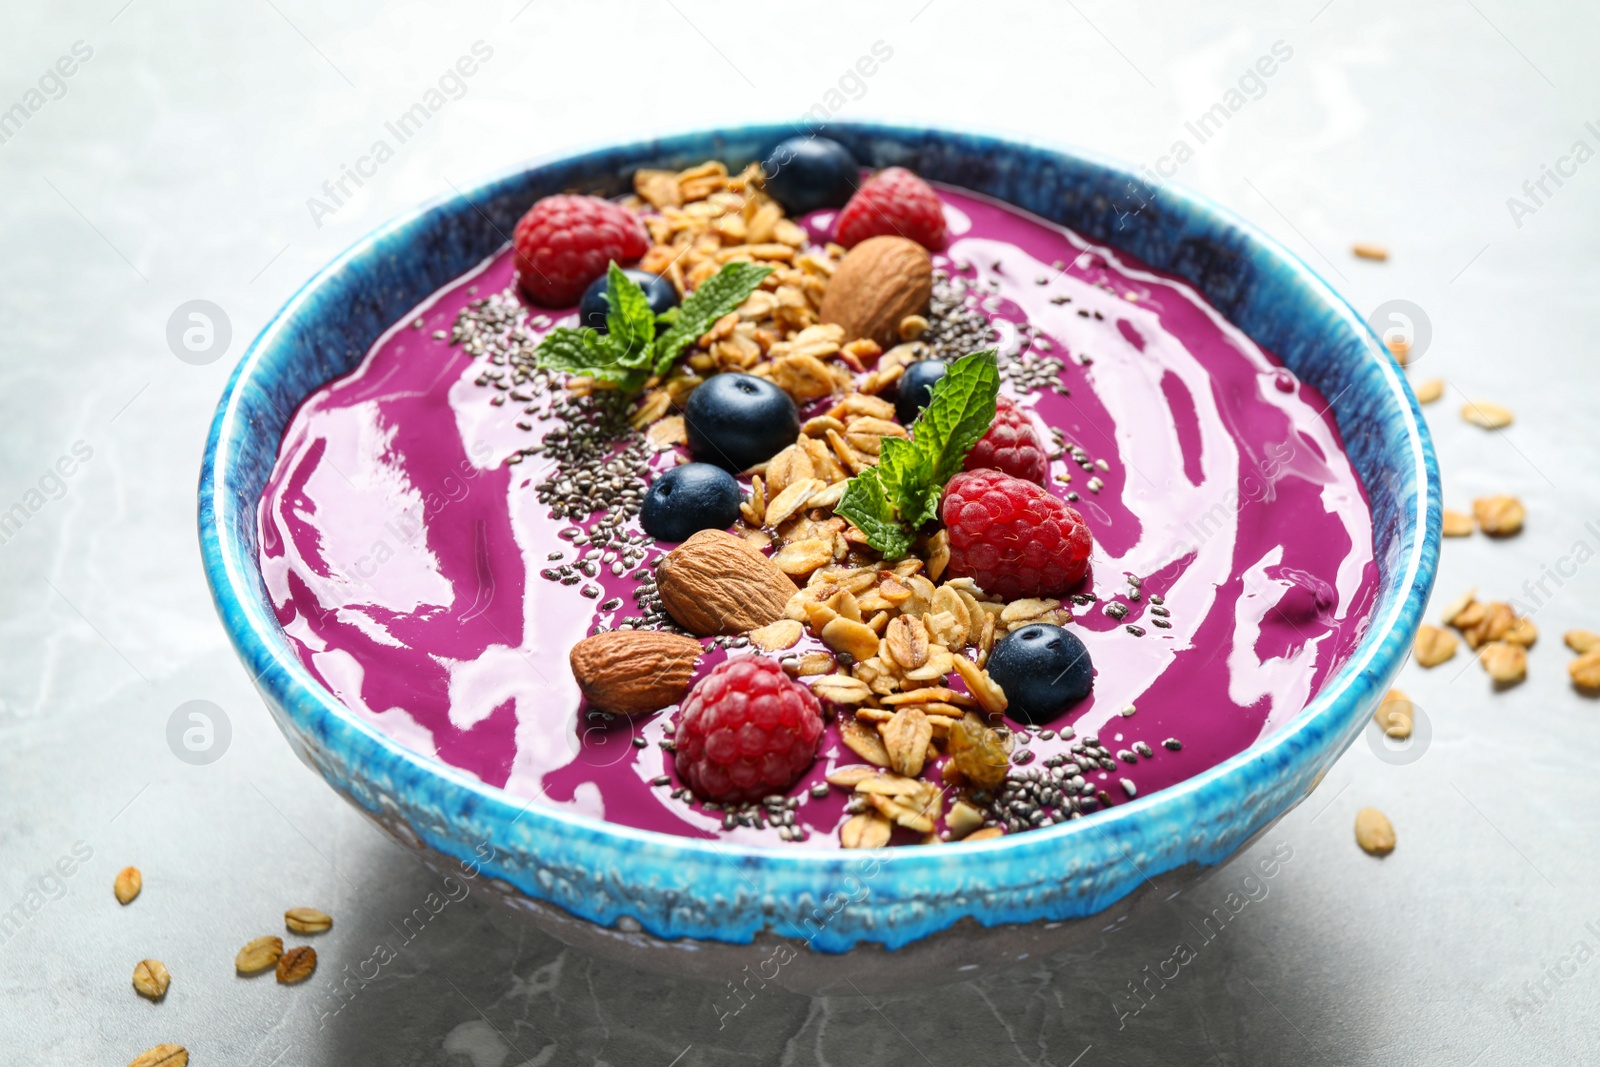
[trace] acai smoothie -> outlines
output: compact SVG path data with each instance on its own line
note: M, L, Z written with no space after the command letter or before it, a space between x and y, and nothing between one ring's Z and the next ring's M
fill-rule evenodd
M647 830L786 848L956 845L1084 818L1180 782L1240 752L1299 712L1357 645L1376 591L1370 511L1322 396L1224 319L1190 285L1013 207L894 168L868 175L837 144L807 137L736 173L715 160L683 171L640 170L626 200L560 195L533 204L507 245L390 326L354 371L314 392L293 416L259 509L261 571L282 627L309 670L356 715L406 747L534 803Z

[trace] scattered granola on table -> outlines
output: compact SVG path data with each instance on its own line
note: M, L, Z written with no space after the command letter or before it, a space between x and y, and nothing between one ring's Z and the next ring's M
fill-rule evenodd
M129 866L119 871L114 880L113 888L114 894L119 903L123 905L130 904L140 893L142 889L142 873L137 867Z
M1564 634L1564 642L1569 649L1578 655L1568 665L1569 675L1574 685L1587 695L1600 695L1600 632L1573 628Z
M140 1054L130 1061L128 1067L186 1067L189 1062L188 1052L183 1046L173 1043L164 1043L153 1047Z
M1474 520L1472 515L1446 508L1442 510L1441 525L1441 534L1446 537L1453 537L1470 536L1474 529Z
M1461 409L1462 419L1483 429L1500 429L1510 425L1514 420L1513 413L1507 408L1486 400L1469 400Z
M1414 706L1408 695L1397 689L1391 689L1385 695L1374 714L1374 720L1389 738L1400 740L1408 739L1412 732L1415 715Z
M1418 633L1413 646L1414 655L1419 665L1425 668L1431 668L1449 660L1455 655L1459 643L1457 638L1447 630L1425 624L1419 625Z
M1368 807L1358 811L1355 822L1355 834L1358 845L1368 854L1381 857L1389 854L1394 850L1396 843L1396 835L1392 824L1386 815L1376 808Z
M1525 517L1525 508L1517 498L1503 495L1474 499L1473 510L1479 527L1484 533L1494 537L1510 536L1521 531Z
M135 966L132 977L133 988L142 996L153 1001L159 1001L163 999L170 985L170 974L166 966L159 960L147 959L141 961Z

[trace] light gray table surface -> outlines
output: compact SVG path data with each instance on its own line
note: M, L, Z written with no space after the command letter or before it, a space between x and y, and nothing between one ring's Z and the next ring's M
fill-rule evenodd
M23 104L0 150L0 510L24 508L0 546L0 917L0 1063L118 1066L157 1041L183 1042L197 1066L835 1064L1504 1064L1600 1062L1600 899L1595 896L1600 706L1569 687L1562 630L1600 626L1600 527L1593 294L1600 285L1600 76L1592 57L1600 17L1581 2L1306 0L1219 5L1077 2L709 3L314 4L299 0L8 2L0 42L0 110ZM294 759L226 643L201 576L194 490L203 439L225 379L252 336L295 288L351 241L400 210L529 157L671 129L796 115L820 105L838 115L1013 131L1155 166L1181 138L1194 152L1173 176L1262 226L1320 271L1364 314L1393 299L1422 308L1432 336L1416 374L1448 379L1446 398L1428 409L1451 506L1503 491L1527 502L1526 533L1446 542L1437 602L1471 586L1527 606L1542 631L1525 684L1498 694L1468 657L1401 676L1432 728L1418 759L1402 765L1357 742L1313 795L1253 850L1292 849L1281 874L1137 1014L1120 1015L1113 996L1157 965L1243 879L1245 859L1083 952L933 992L813 999L769 991L719 1031L716 988L664 980L569 951L474 894L406 938L399 924L439 882ZM231 954L301 902L335 914L315 979L294 989L234 977ZM478 40L494 53L418 134L331 214L307 205ZM197 298L220 306L232 328L229 348L204 366L178 360L165 337L175 308ZM232 731L219 759L193 766L168 747L168 719L192 699L216 704ZM1202 144L1188 131L1278 41L1293 54ZM399 946L396 960L335 1017L341 972L383 940ZM1394 818L1400 846L1381 862L1355 848L1353 814L1370 804ZM1468 427L1455 413L1466 395L1508 404L1518 420L1501 434ZM165 1003L151 1005L129 989L134 962L158 956L175 976ZM120 909L110 882L130 862L144 870L144 895ZM879 40L893 52L869 80L840 79ZM1352 258L1356 239L1391 247L1386 265Z

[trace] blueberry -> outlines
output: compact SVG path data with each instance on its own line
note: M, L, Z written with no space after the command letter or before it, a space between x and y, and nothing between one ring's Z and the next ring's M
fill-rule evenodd
M606 315L609 307L608 298L608 275L603 275L585 289L579 305L580 326L590 327L600 332L607 331ZM677 292L671 283L662 277L639 269L630 268L622 271L643 289L652 311L659 315L678 304Z
M798 216L823 207L841 207L852 197L859 180L859 167L847 149L837 142L826 138L805 136L792 138L779 144L763 163L767 192L782 204L791 216Z
M800 414L789 395L766 379L740 373L723 373L714 376L693 391L684 410L689 449L696 459L734 471L742 471L767 460L798 439Z
M1045 624L1031 624L1014 631L996 643L987 662L988 673L1005 691L1009 704L1006 714L1020 722L1035 724L1051 720L1089 694L1093 684L1093 666L1086 648L1078 637L1060 626Z
M927 359L908 365L899 382L896 409L897 417L902 424L909 426L930 400L933 386L944 377L950 365L943 359Z
M675 542L684 540L703 529L726 529L739 518L742 493L738 481L728 472L705 463L689 463L672 468L656 479L648 489L643 501L640 516L644 531L658 540Z

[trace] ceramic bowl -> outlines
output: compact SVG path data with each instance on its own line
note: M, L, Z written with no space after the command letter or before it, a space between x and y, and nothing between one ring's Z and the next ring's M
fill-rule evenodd
M681 168L714 156L740 167L797 130L779 125L700 132L602 149L528 166L413 211L360 241L297 292L252 344L227 385L209 435L200 484L199 523L206 571L225 629L294 750L334 788L441 869L465 863L477 881L567 941L654 968L723 979L760 960L763 979L814 990L848 975L861 989L945 980L1117 927L1141 900L1162 899L1227 859L1307 796L1360 731L1407 653L1432 586L1440 537L1437 465L1416 400L1361 318L1320 278L1275 241L1219 207L1175 187L1149 188L1127 168L1082 153L946 130L843 124L826 129L866 166L905 165L928 178L990 195L1111 245L1192 283L1219 311L1326 396L1372 506L1379 590L1365 633L1349 658L1301 713L1246 751L1185 782L1084 819L984 843L863 853L746 847L642 831L526 802L404 748L348 711L305 670L278 625L258 573L256 509L289 415L310 392L352 369L383 330L418 302L499 248L523 211L542 195L577 189L608 196L624 192L638 166Z

